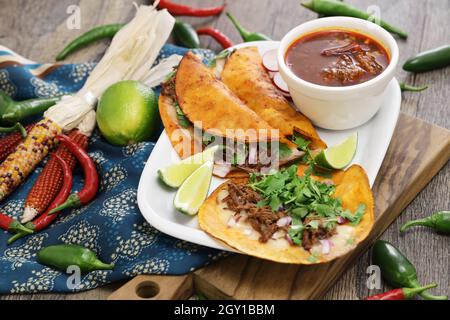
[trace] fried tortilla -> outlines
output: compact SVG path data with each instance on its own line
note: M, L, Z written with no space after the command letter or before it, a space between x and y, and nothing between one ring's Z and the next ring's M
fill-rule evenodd
M225 137L232 140L247 142L267 141L278 140L278 136L270 125L253 111L249 108L237 97L219 80L215 76L211 70L204 65L200 59L191 52L188 52L181 61L176 74L175 86L177 101L181 109L185 115L194 125L200 124L203 131L213 135ZM236 132L236 128L243 132L250 132L249 135Z
M266 242L261 242L260 234L247 222L248 218L243 218L230 224L230 219L236 213L227 207L225 200L228 197L232 182L228 181L215 190L200 209L198 218L200 226L207 233L230 246L246 254L260 258L282 263L297 264L316 264L328 262L346 254L352 250L367 237L374 223L374 201L367 176L363 168L357 165L353 165L345 171L338 171L332 175L331 179L336 186L335 192L331 197L341 198L343 208L354 212L361 204L365 204L365 212L358 224L353 226L349 222L337 225L333 234L327 240L327 244L322 241L316 243L308 251L302 246L295 245L285 237L277 238L271 238ZM303 174L305 167L300 166L299 175ZM324 250L324 245L328 245L328 251ZM320 177L313 177L319 180L325 180ZM273 212L274 216L280 212Z
M286 137L293 136L296 132L311 141L310 149L325 149L326 145L320 138L309 119L293 108L282 94L276 89L262 64L262 59L256 47L247 47L234 51L226 62L221 76L222 80L230 89L234 93L250 108L254 111L271 126L280 130L280 134Z

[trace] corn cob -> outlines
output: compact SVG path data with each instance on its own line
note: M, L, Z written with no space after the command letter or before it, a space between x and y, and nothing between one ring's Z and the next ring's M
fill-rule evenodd
M0 163L4 161L12 152L14 152L15 148L22 142L23 138L20 132L15 132L10 134L3 136L5 137L0 138ZM27 134L30 132L34 125L34 124L25 127Z
M50 157L50 158L29 193L25 202L25 208L21 222L23 223L29 222L46 210L58 193L63 183L63 171L56 157ZM71 170L73 170L76 164L76 160L66 147L60 145L56 152L63 160L65 160ZM86 149L88 144L88 137L77 129L73 129L68 135L75 142L84 149Z
M49 119L44 119L36 124L30 131L25 141L17 146L15 152L9 155L0 166L0 201L6 197L20 185L30 173L48 153L51 148L56 144L56 136L61 133L61 129L56 123Z

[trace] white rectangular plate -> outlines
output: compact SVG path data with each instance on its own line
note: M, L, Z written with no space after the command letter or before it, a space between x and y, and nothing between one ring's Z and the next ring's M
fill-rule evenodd
M198 225L197 217L192 217L179 213L174 209L173 202L176 191L167 188L159 181L157 173L158 169L179 161L179 157L173 149L166 133L163 131L147 162L141 177L138 190L138 205L143 216L152 226L164 233L180 239L208 247L230 251L235 251L213 238L201 230ZM386 89L384 101L380 110L369 122L357 128L343 131L336 131L317 129L320 136L328 145L334 145L342 141L353 132L358 131L358 148L352 164L356 163L361 165L366 171L372 187L384 158L392 137L399 116L401 101L401 92L397 80L393 79ZM236 46L237 48L250 45L257 45L261 54L277 47L278 42L256 42ZM210 192L216 189L225 180L214 177L211 184Z

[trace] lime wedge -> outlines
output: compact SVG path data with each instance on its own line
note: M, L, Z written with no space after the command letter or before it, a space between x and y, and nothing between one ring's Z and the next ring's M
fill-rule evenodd
M208 161L195 171L186 179L177 192L174 201L174 205L177 210L183 213L191 216L197 214L198 210L205 200L208 194L209 189L212 177L213 167L213 161Z
M329 169L342 169L349 165L353 159L357 150L358 136L357 131L351 135L344 141L338 145L331 147L321 151L314 159L316 164L321 167Z
M180 187L183 182L196 170L203 165L206 161L213 161L215 152L218 150L219 146L215 146L200 153L194 155L179 162L158 170L158 175L163 182L168 186L174 188Z

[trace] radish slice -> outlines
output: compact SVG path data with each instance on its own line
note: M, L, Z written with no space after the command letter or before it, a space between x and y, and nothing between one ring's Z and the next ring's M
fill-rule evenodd
M273 81L275 85L278 89L284 93L290 94L289 93L289 89L286 83L281 76L281 74L280 73L276 73L274 76Z
M264 68L272 72L276 72L280 69L278 68L277 55L277 49L275 49L267 52L263 55L262 60Z

